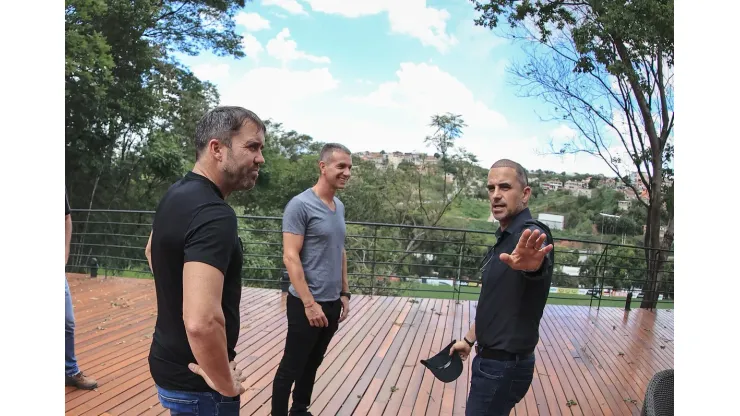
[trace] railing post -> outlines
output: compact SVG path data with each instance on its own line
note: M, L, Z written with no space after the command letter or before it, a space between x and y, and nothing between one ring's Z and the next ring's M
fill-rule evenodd
M626 311L630 311L631 309L632 292L631 288L627 295L626 301L624 309Z
M463 255L464 250L466 242L466 237L467 233L466 230L463 234L462 244L460 248L459 255L457 271L457 289L455 294L455 286L453 282L453 300L457 293L457 298L456 303L459 303L460 299L461 289L461 280L460 282L461 274L461 266Z
M603 289L606 273L608 262L608 249L609 247L608 244L605 248L604 257L604 264L602 273L602 277L599 290L599 299L597 307L597 310L600 310L600 306L601 300L603 296Z
M280 282L281 292L283 293L287 293L289 288L290 284L289 274L288 274L287 270L283 270L282 273Z
M90 276L91 278L95 278L97 277L98 267L99 267L97 259L93 256L90 261Z
M372 255L371 278L371 296L374 296L374 285L376 277L375 278L376 258L376 245L378 229L378 225L374 225L374 233L372 247Z

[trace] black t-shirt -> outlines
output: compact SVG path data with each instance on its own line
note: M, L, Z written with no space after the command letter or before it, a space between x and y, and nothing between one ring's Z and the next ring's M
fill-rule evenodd
M209 179L189 171L181 180L171 186L158 205L153 224L151 255L156 290L158 313L149 359L150 371L155 382L164 389L191 391L213 391L202 378L188 370L188 364L196 362L188 341L183 320L183 267L185 262L194 261L209 264L224 273L224 281L221 304L224 313L229 361L235 358L235 348L239 333L240 321L239 310L241 293L242 246L238 236L235 211L225 202L219 189Z
M505 231L496 230L497 242L484 260L482 275L482 287L475 318L477 343L482 347L506 351L512 353L528 353L534 350L539 340L539 325L548 296L552 277L554 261L554 250L547 254L538 272L526 273L512 269L505 263L500 260L500 253L512 253L524 229L546 231L539 227L525 225L526 220L533 219L527 207L515 217Z

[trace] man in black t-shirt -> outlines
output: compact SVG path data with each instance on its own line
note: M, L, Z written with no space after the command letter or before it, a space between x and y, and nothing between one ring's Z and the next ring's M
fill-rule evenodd
M503 159L495 162L489 172L487 185L493 217L501 223L496 233L497 240L482 262L482 286L474 323L463 339L452 346L450 352L458 351L465 360L477 340L478 344L472 366L471 384L466 409L466 416L481 415L508 415L529 390L533 377L535 362L534 350L539 340L539 324L548 297L554 262L553 241L547 226L533 220L527 206L531 192L525 171L521 165L510 160Z
M224 200L234 191L251 189L255 186L260 166L265 162L261 152L264 146L265 125L254 113L240 107L218 107L205 114L196 127L195 137L196 161L194 168L168 189L157 208L146 253L155 280L158 314L149 357L150 370L158 390L160 403L176 415L239 415L239 395L245 391L241 384L245 379L234 363L236 343L239 335L240 319L242 248L238 235L236 213Z
M65 273L65 385L87 390L91 390L97 387L97 382L92 378L85 375L79 370L75 353L74 337L75 327L75 322L72 298L67 279ZM72 226L71 211L68 199L65 192L65 266L68 261L70 250L72 231Z

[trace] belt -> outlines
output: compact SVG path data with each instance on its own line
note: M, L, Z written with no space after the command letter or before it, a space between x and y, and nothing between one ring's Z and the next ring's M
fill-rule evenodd
M507 351L495 349L486 348L482 348L477 345L475 347L477 356L478 355L482 358L495 360L502 361L517 361L529 358L534 352L520 353L512 353Z

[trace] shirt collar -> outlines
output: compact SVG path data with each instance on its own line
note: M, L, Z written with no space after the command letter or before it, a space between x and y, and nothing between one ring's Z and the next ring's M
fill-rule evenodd
M224 197L221 191L216 184L206 177L202 175L196 173L192 171L188 171L185 176L188 179L195 180L199 180L204 182L208 184L215 191L219 198L224 199Z
M500 239L503 234L510 234L514 232L522 227L526 221L532 218L529 208L525 208L514 216L505 231L502 231L501 227L498 228L495 233L496 237Z

